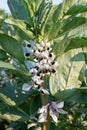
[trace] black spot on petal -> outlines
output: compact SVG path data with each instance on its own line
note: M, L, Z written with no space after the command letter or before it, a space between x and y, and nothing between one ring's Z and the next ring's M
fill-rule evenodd
M26 57L30 56L30 53L26 53L25 55Z
M54 61L50 63L53 65L56 63Z
M57 71L53 69L52 70L51 72L54 73Z
M31 48L31 44L27 44L27 47Z
M52 57L52 54L49 54L49 57Z

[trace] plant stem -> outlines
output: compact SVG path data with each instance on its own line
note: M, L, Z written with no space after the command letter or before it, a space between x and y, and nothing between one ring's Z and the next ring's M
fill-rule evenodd
M50 130L50 119L49 114L45 123L43 123L43 127L42 130ZM41 95L42 103L44 105L46 105L48 102L48 96L46 95Z
M50 130L50 119L49 114L45 123L43 123L43 127L42 130ZM41 95L42 103L42 105L47 105L48 103L48 95ZM47 76L44 80L44 87L45 89L48 88L47 80Z

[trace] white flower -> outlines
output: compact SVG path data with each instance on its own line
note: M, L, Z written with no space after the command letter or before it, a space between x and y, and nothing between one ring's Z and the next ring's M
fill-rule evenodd
M24 53L26 57L26 53L29 53L30 55L33 54L33 49L26 46L24 49Z
M67 112L62 109L64 106L64 102L61 102L57 104L57 112L61 114L67 114Z
M40 115L38 119L38 122L41 122L39 123L44 122L45 122L47 117L48 112L48 108L49 104L46 105L42 107L42 108L38 110L38 113L40 113Z
M40 76L34 75L32 78L33 81L38 85L42 84L44 82L41 78Z
M28 83L30 84L24 83L22 86L22 90L25 91L30 91L28 90L32 89L33 85L33 82Z
M45 58L49 58L49 52L46 50L42 52L41 55L41 56Z
M50 45L50 42L47 42L46 45L48 47L50 47L51 43Z
M47 59L44 59L40 61L40 65L46 64L47 63Z
M36 44L36 49L40 50L38 51L43 51L43 47L39 44Z
M35 74L39 73L37 72L39 71L35 68L32 68L32 70L31 68L29 72L32 74L34 73Z
M56 69L58 66L59 65L58 62L54 62L54 63L51 68L54 69Z
M31 48L34 49L35 43L35 41L31 40L30 39Z
M44 67L47 71L50 67L49 64L45 64Z
M34 75L32 78L33 81L35 82L40 80L40 76Z
M41 92L44 94L49 94L48 90L43 88L44 87L40 87L39 90Z
M67 112L62 109L64 105L64 102L61 102L57 104L56 102L52 102L49 107L50 111L49 113L52 118L54 122L58 122L58 119L59 113L62 114L67 114Z
M41 56L41 54L37 49L34 54L35 54L36 57L40 58Z
M34 57L34 62L38 62L39 61L35 58Z
M41 45L43 47L45 47L45 44L42 40Z
M49 114L53 120L53 121L57 123L58 121L59 112L61 114L67 114L67 112L62 109L64 105L64 102L61 102L57 104L56 102L52 102L50 103L49 103L41 108L42 109L39 109L38 113L40 113L40 115L38 121L39 122L45 122L47 117L48 112L49 110Z
M52 62L55 58L55 57L54 53L50 53L49 56L49 57Z
M36 83L36 84L41 85L44 81L40 79L41 80L37 80Z

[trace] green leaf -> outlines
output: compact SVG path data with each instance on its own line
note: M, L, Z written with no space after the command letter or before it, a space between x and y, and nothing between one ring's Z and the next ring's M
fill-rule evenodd
M81 5L75 5L71 7L66 13L66 15L75 15L80 13L87 12L87 6Z
M58 34L61 28L61 24L59 20L58 22L55 23L51 26L47 35L48 35L48 39L51 40L53 40Z
M0 100L1 100L10 106L16 106L16 104L12 99L1 93L0 94Z
M87 87L82 87L77 90L84 93L87 93Z
M62 91L58 91L55 95L56 100L61 101L65 101L66 100L67 102L67 98L68 99L74 95L76 94L77 90L78 89L75 88L71 89L67 89Z
M75 95L68 99L68 101L73 101L79 103L83 103L87 104L87 94L79 92L78 91Z
M0 68L5 68L10 70L17 75L24 76L26 76L26 78L30 78L30 74L29 74L28 70L27 70L23 67L22 66L18 68L16 68L11 64L6 62L0 61Z
M61 25L62 25L59 32L58 31L58 36L57 34L56 38L61 36L67 33L80 26L84 24L85 22L86 24L86 18L82 17L75 17L73 18L69 18L65 20L64 19L62 23L61 21Z
M5 63L7 62L0 61L0 68L3 68L15 70L17 69L12 65L9 63Z
M15 108L11 107L13 108L9 109L8 108L4 110L3 109L0 113L0 119L5 119L11 121L29 121L29 116L22 110L18 108Z
M28 14L26 10L23 5L23 3L19 0L13 0L15 1L11 0L6 1L8 2L8 5L14 18L17 19L25 20L25 21L29 22L30 26L32 24ZM21 13L20 14L20 12L21 12Z
M23 63L24 61L24 57L23 50L21 44L17 43L19 42L13 38L12 37L5 34L0 34L0 43L3 48L4 50L5 48L5 51L17 59L21 62Z
M65 53L70 50L72 49L76 49L80 48L87 47L87 38L85 37L77 37L73 38L67 37L62 40L58 40L58 39L54 41L54 43L52 47L53 49L54 54L55 52L56 57L60 56L61 54Z
M41 107L41 99L40 95L36 95L33 99L30 105L31 106L30 109L30 114L32 115L33 114L37 114L35 113L39 110L37 109Z
M52 47L52 49L54 53L56 56L57 57L64 53L67 47L70 42L71 39L67 38L66 38L62 40L58 40L58 39L54 41L54 43Z
M63 17L62 6L62 4L57 5L59 6L55 6L55 8L54 12L52 16L53 20L53 22L55 22L59 20Z
M70 42L67 46L65 50L65 52L70 50L71 49L75 49L85 47L87 47L87 38L85 37L75 37L77 38L72 38L70 41Z
M83 51L80 49L76 50L73 50L69 51L61 56L59 57L58 57L57 61L59 64L58 69L57 67L57 71L55 75L53 74L51 75L50 82L50 90L53 95L55 95L60 89L60 91L68 89L77 88L79 88L81 84L81 81L79 79L79 75L81 70L85 63L85 58L83 53L80 53Z
M50 28L51 28L51 25L53 25L52 13L53 14L55 7L54 5L52 6L51 3L50 4L47 4L45 3L45 5L44 5L44 2L43 5L39 11L39 14L41 12L41 15L39 16L39 23L41 24L41 30L40 30L43 37L45 37L45 38L48 37L48 33ZM45 7L44 7L45 6Z
M66 13L68 9L72 7L73 5L77 3L77 1L75 0L63 0L63 8L62 8L64 15Z
M53 14L53 21L55 22L59 20L63 19L64 16L68 9L71 8L72 5L75 4L75 0L63 0L63 2L57 6L56 6L55 10Z
M33 1L29 0L28 1L26 0L22 0L24 6L27 11L27 12L31 19L32 19L33 16L34 18L35 6L35 0L31 0Z
M23 31L21 32L27 36L25 37L29 37L27 39L31 38L32 40L34 36L33 35L32 31L30 31L27 29L27 25L26 25L25 21L12 19L7 19L6 18L5 23L12 25L21 31Z
M0 50L0 60L4 60L3 61L7 59L7 56L5 51L1 49Z
M50 26L49 27L48 33L47 36L48 34L48 39L51 40L57 39L62 36L67 35L69 33L71 33L69 32L79 27L80 26L81 26L86 23L86 18L82 17L74 17L70 18L70 17L66 19L65 19L62 21L58 21L54 23Z

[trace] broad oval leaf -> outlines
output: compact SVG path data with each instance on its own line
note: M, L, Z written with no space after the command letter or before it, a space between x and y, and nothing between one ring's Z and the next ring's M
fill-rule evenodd
M68 89L77 88L79 88L81 84L81 82L79 78L80 70L81 72L83 65L84 67L85 62L85 58L83 53L81 53L81 49L77 49L79 50L73 50L69 51L58 58L57 60L59 64L59 68L58 66L56 74L51 76L50 81L50 90L53 95L55 95L60 89L60 91Z
M21 62L24 63L24 58L23 49L20 43L15 39L10 36L9 36L5 34L0 34L0 43L4 50L11 55L17 59Z
M21 1L17 0L8 0L7 3L8 1L8 5L14 18L17 19L19 19L27 21L31 26L32 24L32 23L26 10L24 7L23 3ZM21 13L20 14L20 12L21 12Z

